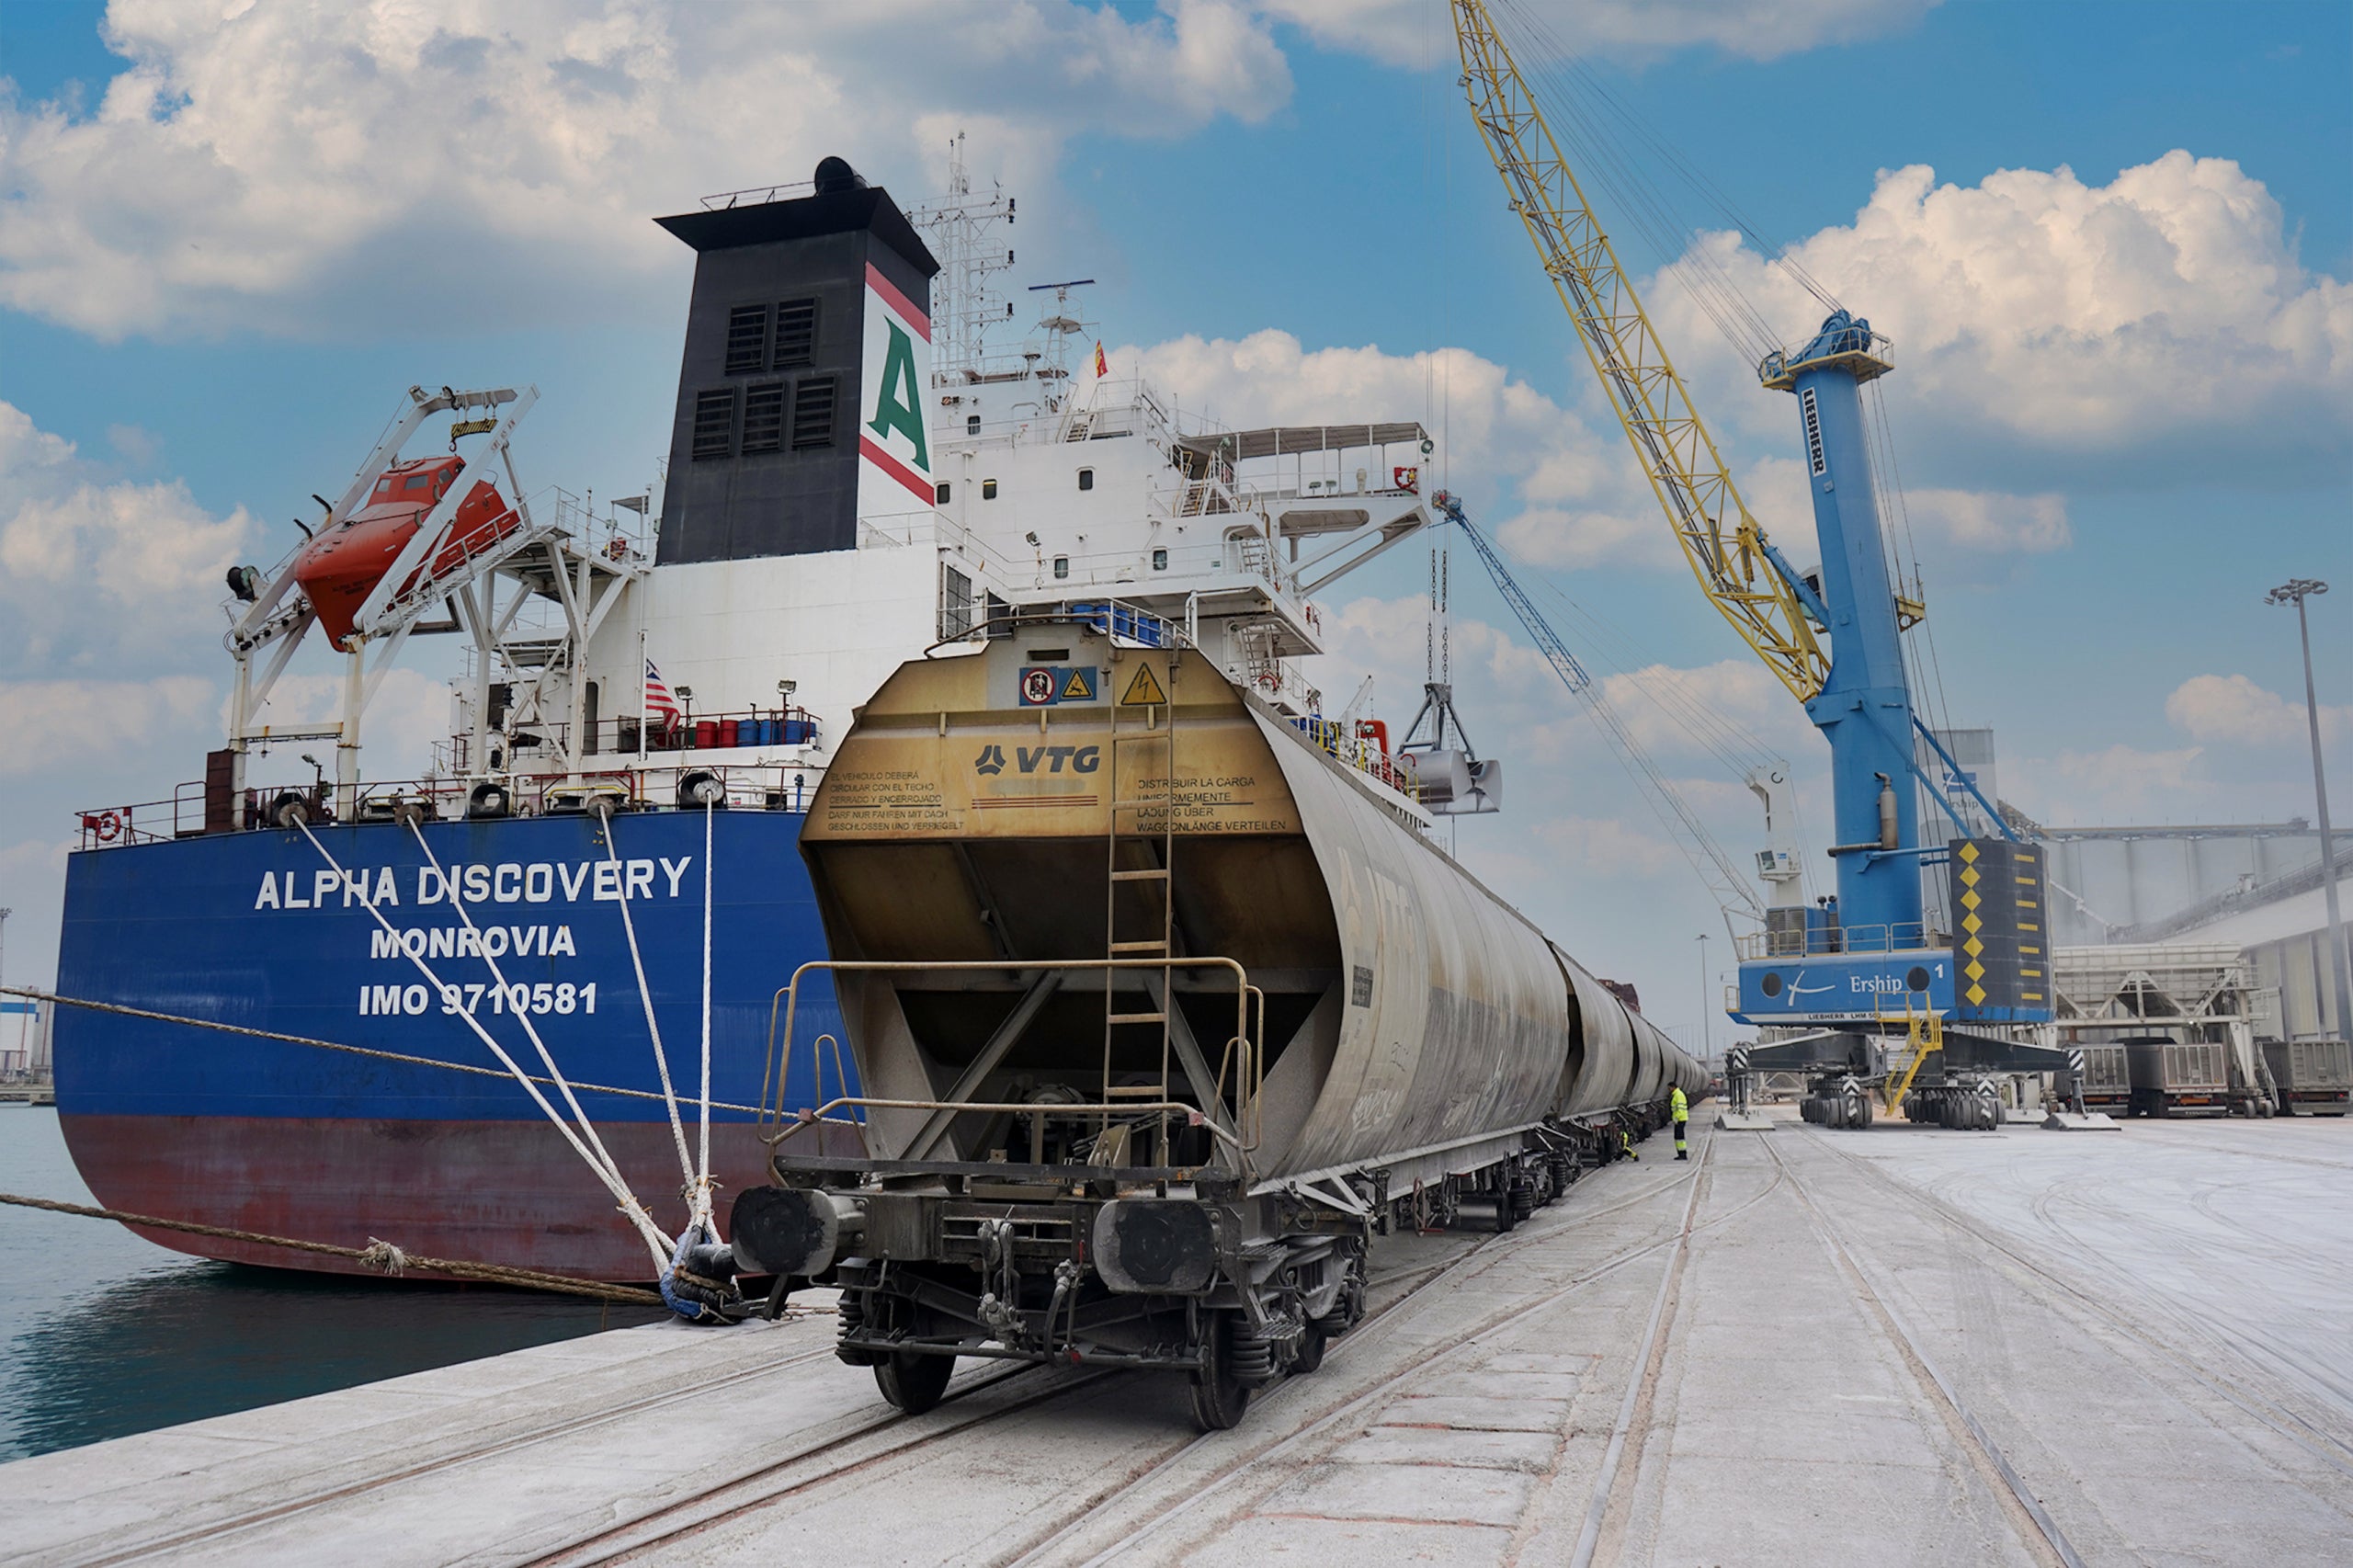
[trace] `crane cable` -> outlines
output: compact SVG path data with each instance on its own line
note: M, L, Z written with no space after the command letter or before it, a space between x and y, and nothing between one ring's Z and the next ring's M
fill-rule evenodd
M1720 295L1723 312L1751 330L1725 334L1753 366L1779 343L1779 335L1710 253L1689 242L1699 226L1688 221L1662 183L1643 173L1643 150L1675 174L1704 207L1752 243L1766 264L1779 268L1829 312L1843 308L1837 298L1802 266L1787 244L1772 241L1698 165L1637 114L1545 19L1509 0L1490 0L1489 9L1505 11L1534 49L1525 51L1539 63L1532 77L1522 72L1540 107L1575 129L1574 138L1593 157L1597 178L1620 199L1640 232L1658 249L1661 267L1680 261L1698 267L1708 290ZM1631 146L1609 127L1613 119L1642 146ZM1678 278L1698 296L1701 286L1688 278ZM1602 112L1590 113L1581 106L1590 101Z

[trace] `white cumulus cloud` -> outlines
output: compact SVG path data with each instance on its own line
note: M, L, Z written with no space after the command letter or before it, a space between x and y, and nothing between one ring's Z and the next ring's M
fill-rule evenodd
M101 469L79 460L73 444L38 427L21 409L0 401L0 602L11 611L0 657L89 655L203 624L224 592L221 578L247 539L253 520L242 506L219 518L197 505L183 482L107 482Z
M1946 489L1924 489L1908 492L1904 501L1914 528L1965 551L2007 553L2046 553L2066 548L2074 540L2064 496L2057 494L2021 495Z
M2168 721L2192 739L2211 745L2268 746L2309 744L2310 722L2304 704L2268 689L2244 675L2221 676L2207 674L2186 680L2168 696L2164 708ZM2353 707L2322 704L2319 716L2324 743L2333 745L2353 733Z
M646 0L253 0L212 7L168 0L114 0L104 26L108 47L129 59L93 113L0 101L0 301L99 335L245 330L326 336L574 316L585 306L643 309L666 290L636 287L683 262L683 250L646 221L708 192L802 178L825 153L935 189L934 159L958 124L987 131L989 155L1034 177L1068 134L1171 135L1223 114L1256 120L1289 100L1289 68L1261 18L1226 0L1170 0L1162 15L1139 17L1063 0L974 6L949 0L671 6Z
M189 676L166 676L145 681L57 679L0 682L0 735L39 738L39 744L15 744L0 748L0 774L17 775L49 771L64 764L120 761L143 756L153 744L159 733L210 723L217 695L211 682Z
M1904 420L1907 441L1960 431L2044 451L2101 458L2184 437L2172 456L2243 468L2252 447L2298 461L2342 464L2353 415L2353 286L2302 267L2278 201L2236 162L2175 151L2093 186L2067 168L1999 170L1972 187L1939 182L1924 165L1886 171L1851 224L1824 229L1790 247L1802 267L1894 341L1897 373L1881 385L1924 417ZM1723 341L1678 280L1688 259L1670 266L1648 289L1653 312L1708 403L1756 431L1785 436L1785 406L1756 395L1754 371ZM1724 234L1699 242L1795 346L1823 312L1791 278ZM2054 525L2029 521L2028 535L2051 538Z

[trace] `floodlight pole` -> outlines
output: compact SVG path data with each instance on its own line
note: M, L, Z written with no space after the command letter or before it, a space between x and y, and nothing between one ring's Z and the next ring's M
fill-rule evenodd
M2353 1039L2353 994L2347 984L2347 954L2340 911L2334 844L2329 812L2305 599L2328 591L2327 583L2312 579L2294 579L2267 593L2266 604L2294 604L2298 613L2307 699L2307 713L2314 774L2323 885L2325 891L2330 975L2337 1033L2342 1038Z

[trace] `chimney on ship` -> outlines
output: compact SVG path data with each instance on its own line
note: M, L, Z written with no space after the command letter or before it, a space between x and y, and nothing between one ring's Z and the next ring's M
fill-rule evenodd
M656 560L662 566L852 550L861 510L902 512L932 504L927 433L929 289L939 265L885 188L870 186L845 159L828 155L816 167L812 193L777 201L710 199L705 210L656 220L699 254L685 339Z

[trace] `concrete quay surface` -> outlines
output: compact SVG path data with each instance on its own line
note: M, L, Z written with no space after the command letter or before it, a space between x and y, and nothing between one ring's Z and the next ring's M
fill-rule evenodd
M2122 1133L1949 1132L1895 1124L1832 1133L1785 1119L1770 1134L1700 1131L1686 1165L1657 1137L1510 1234L1386 1238L1376 1250L1374 1312L1313 1373L1261 1392L1239 1430L1197 1437L1176 1379L966 1363L948 1403L910 1419L881 1404L870 1375L833 1359L829 1313L716 1331L668 1325L616 1332L0 1466L0 1561L28 1563L737 1564L1402 1563L2325 1563L2353 1560L2353 1121L2131 1124Z

